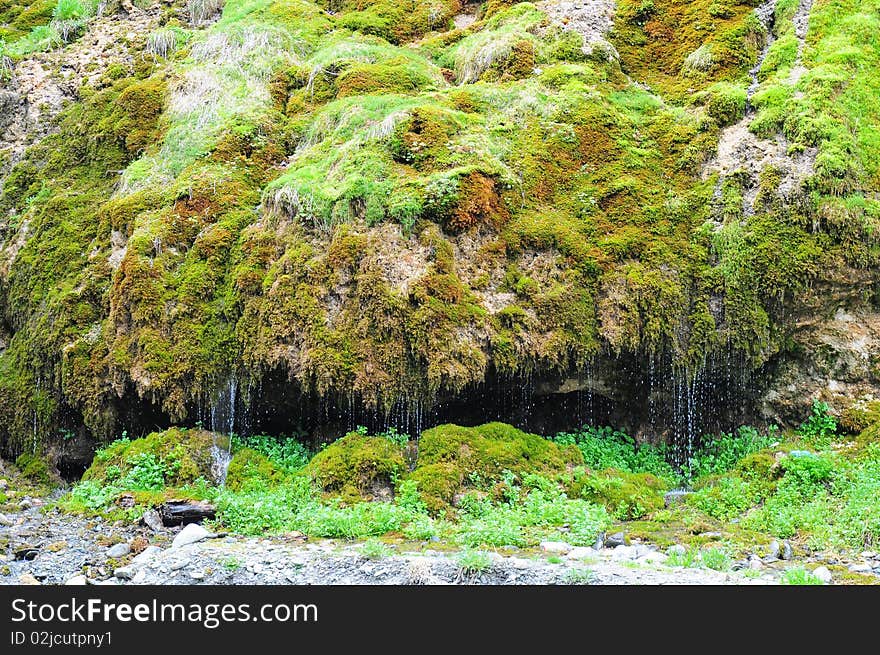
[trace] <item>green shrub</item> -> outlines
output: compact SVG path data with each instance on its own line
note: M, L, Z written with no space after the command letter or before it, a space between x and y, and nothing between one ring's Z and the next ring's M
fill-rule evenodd
M225 484L230 489L236 491L244 489L267 489L281 482L285 474L276 466L274 462L261 453L249 448L242 448L235 453L228 466Z
M824 585L822 580L802 567L793 567L785 570L779 582L784 585Z
M597 473L581 470L575 471L572 482L569 487L572 495L603 505L614 518L625 520L640 518L664 507L664 483L649 473L629 473L611 469L607 469Z

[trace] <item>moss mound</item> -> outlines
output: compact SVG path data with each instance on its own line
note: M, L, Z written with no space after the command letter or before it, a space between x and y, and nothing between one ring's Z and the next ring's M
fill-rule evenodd
M326 492L337 495L345 501L352 502L363 499L374 500L391 496L393 478L406 470L402 449L388 439L380 436L369 436L353 432L329 445L315 456L305 469L307 474Z
M115 441L97 452L92 464L83 476L82 480L95 480L104 483L117 483L125 486L150 488L183 486L199 479L212 480L212 449L215 443L220 443L224 437L208 431L182 428L172 428L164 431L152 433L140 439L130 440L125 438Z
M25 478L32 482L40 484L49 484L52 480L52 476L49 465L46 459L38 455L27 453L23 453L16 459L15 464Z
M441 425L424 432L420 437L417 467L408 477L417 481L419 490L427 506L437 512L453 504L455 496L469 487L488 485L498 480L506 469L517 474L540 474L552 479L583 463L582 455L576 447L562 448L541 436L524 432L504 423L490 423L475 427L462 427L454 425Z
M249 489L273 487L283 480L284 474L272 461L262 454L250 448L243 448L234 454L227 470L225 486L233 491L237 491Z
M647 473L629 473L610 468L596 473L585 470L576 471L568 492L574 497L580 497L603 505L615 518L628 520L640 518L664 507L663 493L666 486L656 477Z

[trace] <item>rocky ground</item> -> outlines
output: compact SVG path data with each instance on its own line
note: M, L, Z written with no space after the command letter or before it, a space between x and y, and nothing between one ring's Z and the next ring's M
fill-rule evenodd
M25 497L18 511L0 515L0 584L88 584L101 585L156 584L184 585L193 584L395 584L618 584L653 585L682 584L694 585L777 584L782 570L793 563L778 559L788 554L779 550L734 563L732 571L722 572L701 568L668 567L668 555L651 545L636 543L620 544L618 534L591 548L575 547L559 542L546 542L536 552L502 548L488 554L488 561L480 572L462 571L459 553L431 543L387 546L387 552L368 558L363 543L308 538L298 533L261 538L216 534L194 524L183 529L121 524L66 515L51 507L51 500ZM861 561L849 565L849 570L880 575L880 555L865 552ZM825 567L814 572L834 583L834 575ZM830 566L841 562L825 561Z

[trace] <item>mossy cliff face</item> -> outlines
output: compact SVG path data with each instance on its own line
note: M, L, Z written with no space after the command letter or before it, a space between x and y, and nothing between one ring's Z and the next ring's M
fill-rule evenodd
M719 400L712 386L723 380L727 403L741 414L751 402L730 379L768 383L799 343L812 351L796 316L831 313L831 298L857 274L870 289L876 284L878 151L876 3L815 2L806 32L794 26L795 5L779 0L769 29L747 2L619 2L602 47L589 47L595 35L566 28L582 20L528 3L489 3L471 26L454 29L459 3L311 2L304 0L228 0L220 15L194 26L185 6L151 7L157 28L128 42L133 62L89 78L58 116L56 132L4 163L0 276L0 436L6 450L16 453L71 432L80 440L106 439L125 427L205 421L214 429L247 431L266 414L247 408L272 403L290 431L297 422L321 423L321 408L370 407L386 419L389 408L425 407L457 397L487 379L536 379L543 393L578 390L640 412L627 426L674 437ZM761 138L782 139L788 153L815 153L814 171L799 187L780 195L781 174L767 166L753 189L742 176L706 174L724 128L747 118ZM4 15L2 56L18 68L49 47L60 62L84 32L129 19L124 13L87 20L61 42L43 42L19 20L26 8L44 25L40 8L21 2ZM758 92L745 92L759 63ZM875 383L858 373L865 392Z

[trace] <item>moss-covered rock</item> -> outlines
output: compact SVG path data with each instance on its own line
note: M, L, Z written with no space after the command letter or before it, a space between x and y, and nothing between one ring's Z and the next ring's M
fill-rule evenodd
M115 483L124 486L138 476L138 472L155 471L150 480L155 486L179 487L194 482L200 478L213 482L212 464L213 460L212 451L216 444L223 447L228 437L203 430L179 428L173 428L160 432L152 433L145 437L133 440L120 439L97 451L92 464L83 475L83 480L94 480L104 483Z
M504 471L510 471L516 474L540 474L551 479L556 479L584 461L577 447L561 448L554 443L540 436L527 433L503 423L489 423L475 427L464 427L447 424L426 431L420 436L417 466L409 477L417 481L419 490L429 508L438 511L451 505L457 495L470 487L487 487L501 478Z
M387 499L393 492L393 479L406 471L403 449L385 437L365 435L357 432L352 432L331 444L314 456L304 471L326 492L339 497L345 501L354 502L361 500Z
M51 467L46 458L37 454L27 453L23 453L16 459L15 463L24 478L34 483L41 484L49 484L53 479Z
M576 470L568 487L570 495L588 500L604 505L611 515L619 519L638 519L664 507L664 496L665 486L663 482L649 473L629 473L610 468L595 473L585 469Z
M250 488L264 488L274 486L283 480L285 474L272 461L262 454L250 448L242 448L235 453L230 462L227 471L225 486L234 491L238 491Z

